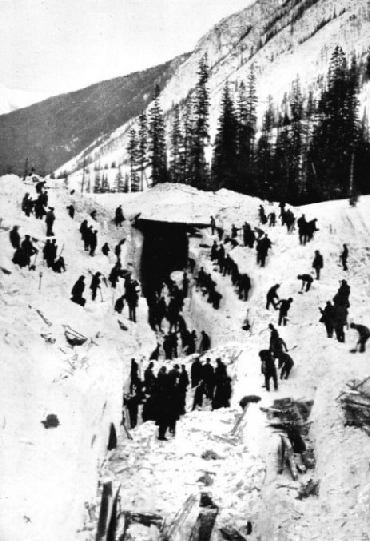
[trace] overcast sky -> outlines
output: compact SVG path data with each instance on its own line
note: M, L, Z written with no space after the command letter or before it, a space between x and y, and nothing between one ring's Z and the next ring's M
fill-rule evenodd
M224 17L242 9L250 4L252 0L0 0L0 82L11 88L55 94L80 88L95 82L151 67L170 59L179 54L193 49L199 38Z

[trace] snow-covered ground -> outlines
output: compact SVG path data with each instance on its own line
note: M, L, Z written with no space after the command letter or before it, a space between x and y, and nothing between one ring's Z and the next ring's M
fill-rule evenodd
M289 235L283 227L266 228L273 244L265 269L257 267L255 251L239 246L230 253L252 280L251 298L247 303L238 299L228 276L222 277L212 265L207 250L199 245L213 243L208 229L202 239L191 239L190 250L214 278L223 297L219 311L214 310L193 285L185 307L185 318L197 332L204 329L211 335L213 347L212 358L223 357L235 384L230 410L188 412L178 424L176 438L164 443L156 441L154 423L139 424L130 442L122 433L117 448L99 470L102 480L110 478L121 485L121 509L130 511L158 513L171 522L191 494L208 491L220 509L213 540L222 539L218 528L232 525L246 534L247 520L254 526L249 539L272 540L368 540L370 529L370 439L362 430L344 426L344 414L337 399L350 379L370 376L369 353L353 355L349 351L356 341L356 332L347 331L345 344L327 338L317 310L335 295L340 280L346 277L351 287L350 319L369 326L370 273L369 268L370 197L363 197L354 209L344 200L293 209L297 216L303 211L309 219L318 218L319 231L309 245L300 247L296 231ZM94 539L91 523L77 535L84 501L91 507L100 503L95 494L98 469L95 462L102 458L110 423L119 421L125 362L140 345L143 357L153 348L153 337L145 324L145 302L140 310L138 327L128 324L129 332L120 331L108 301L88 304L84 310L68 301L71 285L82 272L106 269L103 255L92 258L82 252L77 223L96 207L105 239L120 238L109 222L117 205L122 204L125 215L182 222L197 223L213 214L222 219L227 232L233 222L240 227L246 219L256 225L259 200L226 191L203 194L189 188L162 186L141 194L96 196L87 199L73 195L79 214L73 222L64 212L71 199L61 188L53 190L53 203L57 210L56 234L65 240L66 275L56 276L44 269L40 291L38 272L18 271L10 262L12 252L4 229L0 265L12 271L11 275L1 274L2 371L1 384L1 494L0 537L6 539ZM294 482L288 472L276 474L278 436L267 426L267 421L259 406L270 407L275 397L313 400L310 435L315 451L316 467ZM279 382L279 390L268 393L263 387L258 351L269 346L268 323L277 323L277 312L265 310L266 290L279 281L281 298L294 297L288 327L278 328L296 362L289 380ZM36 238L45 238L44 224L20 214L19 203L25 188L14 176L0 179L3 227L19 223L22 233L28 231ZM74 360L62 333L62 323L71 325L95 341ZM298 274L311 271L315 249L321 250L325 264L320 281L315 281L310 292L299 294ZM238 436L228 437L240 410L238 402L245 394L258 394L263 401L250 408ZM319 482L319 496L296 500L298 485L312 477ZM344 272L338 263L342 243L350 245L349 272ZM40 423L48 413L57 413L61 423L58 428L46 431ZM50 332L57 343L48 345L39 333ZM247 312L252 326L251 332L240 329ZM217 460L208 461L201 457L205 451L215 451ZM154 532L139 532L137 538L155 539ZM34 309L39 309L53 325L49 327ZM100 420L107 399L106 424ZM68 360L77 365L71 375ZM277 206L266 206L266 210L277 210ZM189 366L190 359L180 360Z

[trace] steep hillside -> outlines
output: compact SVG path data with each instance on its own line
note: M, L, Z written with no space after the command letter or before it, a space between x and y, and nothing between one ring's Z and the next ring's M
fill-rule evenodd
M223 20L206 34L198 43L194 51L182 64L175 75L171 77L161 94L161 103L170 125L174 103L182 104L196 83L199 60L206 54L209 67L210 115L211 135L214 135L217 124L221 92L226 81L237 84L247 80L251 64L255 66L259 113L265 109L270 95L276 105L280 105L285 92L290 90L292 81L299 75L303 91L310 89L316 90L321 87L328 68L330 57L335 45L340 45L348 56L354 53L362 63L370 41L370 19L368 3L364 0L258 0L252 6ZM104 164L113 160L119 163L125 160L127 136L131 123L119 128L107 141L100 145L99 157ZM69 171L81 166L81 156L66 165ZM369 100L364 93L361 97L364 103Z
M185 54L166 63L144 71L99 83L78 91L51 98L30 107L0 117L0 173L7 172L10 167L14 173L22 174L26 157L28 157L30 166L35 166L37 170L43 174L49 173L64 163L87 147L91 151L98 143L102 143L117 127L125 123L132 117L138 115L151 99L154 87L157 82L162 88L188 55Z

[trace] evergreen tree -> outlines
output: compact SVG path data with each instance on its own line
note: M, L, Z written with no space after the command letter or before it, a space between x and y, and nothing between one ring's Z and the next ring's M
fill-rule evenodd
M104 193L108 193L110 192L110 188L108 180L108 176L107 174L103 174L102 179L101 188L101 192Z
M94 185L94 193L100 193L101 191L101 182L100 169L97 169L96 171Z
M167 178L167 155L165 137L165 133L163 112L160 105L159 96L160 92L157 84L155 90L154 102L150 110L149 139L149 164L151 168L151 176L152 184L155 185L160 182L166 182Z
M124 181L120 166L119 168L118 166L116 177L115 180L115 190L117 193L121 193L124 192Z
M191 145L191 152L190 169L189 173L192 186L202 189L207 189L210 187L209 182L209 170L205 154L205 150L209 143L209 100L208 79L208 72L207 57L203 56L199 62L198 81L195 90L194 98L192 136Z
M182 161L181 152L183 145L183 139L180 127L180 109L178 103L174 109L174 115L170 137L171 139L170 166L170 174L172 182L182 182Z
M140 190L144 190L144 181L145 171L147 167L148 163L147 155L148 147L148 138L147 117L144 111L139 117L139 136L137 157L140 176Z
M139 177L137 172L138 164L138 142L136 133L135 129L131 129L129 141L127 147L127 152L129 157L130 173L130 177L129 175L130 181L131 191L134 192L139 191Z
M237 176L237 140L238 130L234 104L231 98L228 83L226 83L223 91L221 105L221 114L219 120L219 124L215 142L213 166L213 174L214 184L217 189L224 187L234 190L238 189Z
M181 174L182 182L189 184L191 183L191 148L193 133L193 118L192 114L193 106L193 97L191 92L186 101L183 122L182 134L183 134L182 140L183 142L182 146L180 150L181 164Z
M327 88L323 93L319 102L318 113L318 121L311 142L308 158L312 165L312 171L308 167L308 192L311 200L329 199L335 197L343 197L348 195L351 164L353 154L357 145L359 132L358 113L358 70L356 61L352 61L350 69L348 69L345 55L342 49L337 45L332 55L329 70Z
M255 140L257 125L257 115L256 111L257 105L256 85L254 65L252 64L249 71L247 83L247 88L242 82L239 86L238 107L238 180L239 192L252 194L256 192L255 149Z
M290 102L290 143L289 148L290 152L289 159L289 183L286 189L286 200L298 204L300 196L305 192L305 186L303 186L302 164L303 152L303 100L298 76L293 82L292 87L292 92Z

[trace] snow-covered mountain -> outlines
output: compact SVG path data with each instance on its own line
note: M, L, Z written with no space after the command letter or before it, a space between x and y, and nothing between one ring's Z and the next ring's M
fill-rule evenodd
M25 108L31 105L41 101L47 98L49 96L45 93L34 92L22 91L24 90L11 89L4 85L0 83L0 115L6 114L21 108Z
M370 15L368 2L364 0L258 0L245 9L223 20L200 39L192 54L180 65L161 92L161 104L166 114L170 115L174 105L183 101L196 83L199 61L205 54L210 68L209 83L211 110L211 133L215 132L222 89L226 81L236 84L246 80L252 63L255 67L260 111L265 109L269 96L273 97L275 104L280 105L284 93L290 90L292 81L299 76L303 90L316 89L322 84L322 78L326 75L333 48L339 44L348 56L356 54L359 62L363 62L370 43ZM120 127L102 144L97 141L86 154L94 161L100 161L102 165L112 162L121 163L125 158L128 131L136 120L132 119ZM59 168L73 170L81 166L81 155ZM370 89L366 88L362 94L362 101L368 103Z

